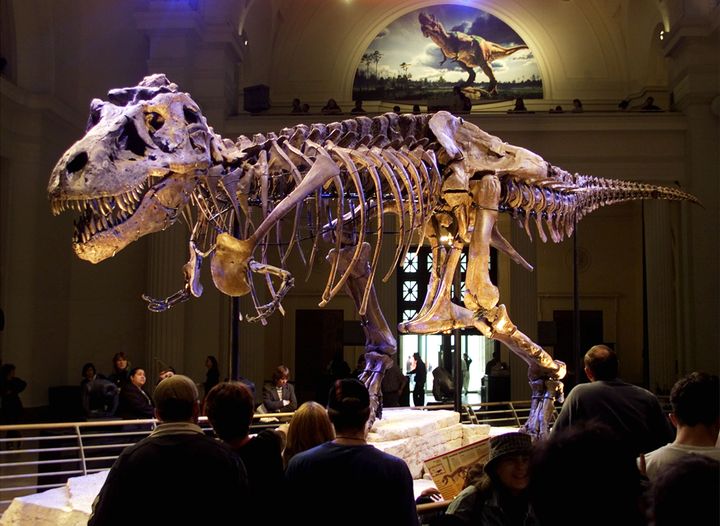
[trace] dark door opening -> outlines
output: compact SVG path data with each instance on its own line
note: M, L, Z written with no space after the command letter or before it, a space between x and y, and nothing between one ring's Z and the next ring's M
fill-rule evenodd
M576 354L573 348L573 310L555 310L552 315L557 328L557 342L554 348L554 358L567 363L568 373L564 381L566 394L577 383L588 382L583 370L583 356L588 349L594 345L603 343L603 312L599 310L580 310L580 348Z
M343 328L344 314L342 310L319 309L300 309L296 311L295 338L295 372L294 376L296 395L300 404L311 399L325 405L329 386L326 386L326 369L336 352L343 352Z

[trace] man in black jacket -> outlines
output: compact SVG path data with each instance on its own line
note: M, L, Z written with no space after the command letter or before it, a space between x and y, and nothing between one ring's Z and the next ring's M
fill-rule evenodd
M660 404L655 395L645 389L625 382L617 378L618 370L618 358L614 351L603 345L595 345L585 355L584 360L585 372L591 383L579 384L571 390L553 427L553 431L564 429L591 420L600 421L614 431L630 449L634 456L653 450L672 441L673 433L669 420L662 411Z
M222 524L250 506L245 467L226 445L205 435L197 423L199 412L198 391L193 381L184 375L175 375L160 382L154 392L156 417L160 423L150 436L123 451L109 472L107 479L93 505L93 513L87 525L170 524Z

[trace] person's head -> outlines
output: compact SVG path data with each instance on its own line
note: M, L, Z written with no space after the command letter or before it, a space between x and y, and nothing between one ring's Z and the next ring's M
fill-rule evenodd
M492 354L492 358L496 360L499 360L500 358L500 350L498 349L494 349Z
M209 355L206 358L206 363L205 361L206 368L216 370L218 369L218 362L215 356Z
M157 419L163 422L196 422L199 412L198 391L194 382L186 376L177 374L159 383L155 390L153 395L155 406L155 412Z
M11 363L5 363L0 368L0 378L6 380L13 378L15 376L16 366Z
M173 367L171 366L167 366L160 370L160 371L158 375L158 382L162 381L170 377L175 375L176 373Z
M611 349L604 345L597 345L590 348L586 353L584 357L584 367L586 375L590 381L608 381L616 379L618 374L618 361L617 354Z
M301 103L300 99L298 98L294 98L292 101L292 107L295 108L299 108Z
M551 432L548 438L535 444L530 463L530 496L532 505L541 524L574 525L578 523L578 517L583 517L582 524L597 526L611 524L623 516L623 525L643 524L640 506L643 489L642 478L637 467L634 451L609 427L596 421L576 424L569 428ZM560 481L568 481L563 487L563 512L558 514L557 499L557 486ZM588 498L601 499L602 505L593 506L592 513L588 513Z
M303 103L301 107L302 112L306 113L309 112L310 107L309 104L305 103Z
M131 369L129 375L130 380L132 384L139 388L142 388L146 382L146 377L144 369L138 367L134 367L136 368Z
M240 382L233 381L219 383L210 390L205 401L205 409L207 416L217 435L225 442L241 441L248 435L254 412L254 398L247 386Z
M418 363L422 362L422 359L419 353L415 352L414 354L413 352L413 357L414 361Z
M650 96L649 95L646 99L645 104L648 105L653 105L654 103L654 97Z
M524 110L525 108L524 99L521 97L519 97L515 99L515 109L518 110Z
M572 102L573 102L573 106L577 108L582 107L582 103L579 98L574 98Z
M513 494L519 494L527 488L529 483L529 461L532 450L532 441L529 434L517 432L499 435L491 438L489 445L489 456L484 469L496 488L501 488Z
M313 401L309 401L302 404L294 413L287 429L286 446L282 456L286 466L293 456L335 438L335 433L327 411L323 406Z
M630 102L628 101L630 100L624 99L618 104L618 108L622 111L626 110L629 106Z
M370 415L370 402L368 390L362 382L354 378L338 379L330 389L328 399L327 411L336 433L340 434L345 431L356 432L365 429L366 423Z
M128 361L126 356L124 352L117 352L113 357L113 365L116 371L123 371L127 369L128 365Z
M672 408L671 418L676 426L688 426L693 427L698 425L717 426L720 422L720 386L718 376L700 372L693 372L677 381L671 390L670 401Z
M421 113L421 110L419 105L418 104L414 104L412 108L412 110L413 114L417 114Z
M659 472L652 485L650 492L650 523L659 526L683 524L702 524L715 525L720 524L720 506L718 506L718 496L720 492L720 462L707 456L698 454L688 454L682 456Z
M362 99L356 99L355 102L355 108L359 109L363 108L362 107L363 102Z
M336 100L333 98L329 98L331 99L328 99L326 106L330 108L335 108L338 106Z
M393 105L393 112L397 114L399 114L401 110L400 106L399 105L395 105L394 107Z
M274 385L278 387L284 386L288 383L289 375L289 369L283 365L279 365L274 371L272 375L272 380Z
M82 376L84 379L91 380L96 376L96 369L93 363L87 363L83 365L82 370Z

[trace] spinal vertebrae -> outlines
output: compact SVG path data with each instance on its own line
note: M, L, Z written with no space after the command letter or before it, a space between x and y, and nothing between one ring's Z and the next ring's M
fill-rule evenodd
M161 310L202 293L198 271L208 257L214 284L224 293L235 296L251 294L258 313L250 318L263 320L279 308L294 279L285 266L290 253L296 253L311 271L320 245L330 245L330 271L320 304L325 305L342 289L352 297L362 319L369 353L393 354L396 343L375 298L374 281L386 229L384 216L395 215L396 239L393 263L384 276L388 277L413 244L429 243L434 253L432 278L424 304L414 319L398 327L403 332L428 333L473 326L504 343L529 363L534 395L539 401L527 428L540 435L548 428L553 399L561 395L564 365L553 360L512 324L487 273L489 246L498 247L518 263L531 268L496 229L498 211L512 212L530 235L529 222L534 222L544 242L546 228L554 242L572 233L576 221L599 206L637 198L695 199L679 190L570 174L553 166L534 153L507 143L450 114L364 116L329 124L300 125L274 133L230 141L215 134L192 99L161 75L152 75L135 87L111 91L108 102L93 100L87 134L66 152L51 174L48 190L54 213L73 207L81 213L72 245L79 257L95 263L110 257L139 237L166 228L183 216L190 229L190 259L184 268L186 287L164 300L150 300L150 309ZM470 252L463 306L450 302L450 288L459 256L466 245ZM379 383L388 360L370 359L374 367L363 374L377 408L381 404ZM270 300L263 303L256 291L251 274L263 276ZM301 246L304 239L313 239L308 255ZM449 248L440 244L441 235L452 238Z

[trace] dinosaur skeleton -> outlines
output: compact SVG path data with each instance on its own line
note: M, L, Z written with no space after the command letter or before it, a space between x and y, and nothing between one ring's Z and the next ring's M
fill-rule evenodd
M424 37L428 37L439 47L443 54L441 65L448 59L455 61L460 67L468 73L468 78L462 84L471 94L473 90L468 89L474 84L476 78L475 67L479 67L489 79L487 90L479 90L482 94L491 95L497 95L497 81L491 65L494 60L506 57L520 50L528 49L527 45L521 45L509 47L505 47L476 35L471 35L457 31L448 32L440 21L433 15L421 12L419 16L420 27Z
M246 319L263 321L277 309L294 282L284 263L295 252L311 272L321 244L331 245L327 259L331 270L319 306L324 306L342 290L353 298L365 330L367 366L360 379L369 387L374 414L380 417L382 405L380 382L396 351L396 340L379 307L373 284L386 230L385 215L396 217L396 250L386 280L413 245L430 244L433 255L432 275L424 305L412 320L399 324L398 331L429 334L476 326L484 335L502 342L528 364L533 403L525 429L535 436L545 435L551 423L554 401L561 398L565 364L556 360L513 325L487 272L490 245L498 248L527 269L533 269L499 233L496 223L499 212L511 213L530 236L533 224L540 238L558 242L571 235L577 220L600 206L633 199L654 198L697 201L693 196L676 189L571 174L552 165L528 150L510 145L451 114L362 116L329 124L299 125L273 133L230 141L215 134L190 96L160 74L146 77L138 86L110 91L107 101L93 100L86 134L64 154L53 170L47 189L55 215L68 208L79 212L72 244L77 256L95 264L112 256L142 236L165 229L183 216L191 231L184 289L162 300L148 298L150 310L163 311L178 302L201 295L200 268L208 257L214 286L229 296L251 295L257 312ZM463 306L450 302L451 283L463 248L470 249ZM268 300L264 302L253 279L254 274L264 283ZM313 239L309 254L302 249L303 239ZM450 246L441 244L442 236L451 236ZM271 253L280 262L271 265Z

